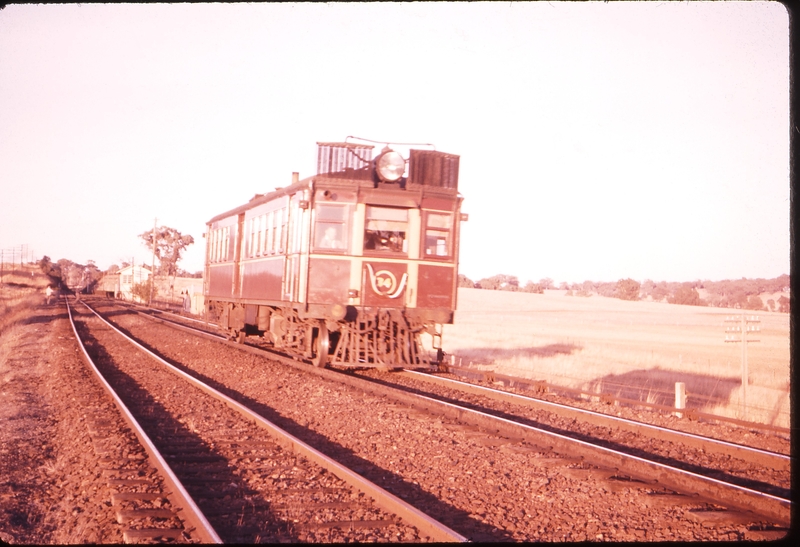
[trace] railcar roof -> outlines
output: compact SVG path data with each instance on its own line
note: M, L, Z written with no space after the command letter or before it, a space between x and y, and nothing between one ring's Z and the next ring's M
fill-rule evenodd
M286 187L278 188L274 191L263 194L257 194L246 203L242 205L216 216L209 220L206 224L210 224L217 221L242 213L254 207L273 200L279 197L293 194L298 190L307 187L315 177L308 177Z
M257 194L246 203L216 216L205 223L210 224L242 213L256 206L269 202L279 197L293 194L300 190L308 188L311 183L324 181L327 185L349 187L363 191L369 191L373 189L373 183L363 184L363 181L333 178L329 178L324 175L313 175L288 186L263 194ZM411 190L402 191L408 194L408 198L419 200L425 195L446 195L450 197L461 197L457 190L443 189L439 188L418 186Z

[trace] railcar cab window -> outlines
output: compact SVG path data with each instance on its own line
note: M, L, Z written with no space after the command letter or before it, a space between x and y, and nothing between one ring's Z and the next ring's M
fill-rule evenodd
M314 245L316 250L327 252L343 252L347 250L348 232L348 206L337 204L318 204L316 211L316 222L314 238Z
M367 205L366 210L364 245L364 250L395 253L408 253L408 248L406 237L408 229L408 209L373 206Z
M425 230L424 251L426 257L448 257L452 256L452 237L453 215L450 213L438 213L428 212L426 215Z

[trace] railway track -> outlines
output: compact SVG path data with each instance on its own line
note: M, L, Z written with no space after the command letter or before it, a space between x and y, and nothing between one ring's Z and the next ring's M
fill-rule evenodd
M580 453L582 460L599 468L598 473L613 481L632 481L669 488L683 495L704 497L708 503L717 505L711 518L722 518L723 506L746 512L754 512L788 527L791 511L790 456L745 446L560 405L552 405L551 413L562 412L579 427L564 427L551 425L564 422L562 415L556 418L533 416L507 406L465 401L462 392L477 393L490 400L522 406L539 406L540 401L534 399L413 372L403 372L404 376L413 380L402 385L432 409L442 408L487 429L513 437L522 437L533 444L551 448L567 457ZM448 393L422 394L420 384L447 385ZM623 439L619 432L625 432L654 441L645 448L634 439ZM730 513L730 517L738 521L745 521L749 517ZM712 461L703 456L712 453L725 456ZM744 470L737 476L737 468Z
M97 367L79 333L69 302L65 299L71 326L85 361L107 393L113 400L124 420L138 439L141 451L124 450L120 453L115 433L121 428L116 416L98 406L88 409L86 414L88 430L92 440L93 448L106 466L102 471L107 476L108 486L115 490L111 502L117 507L116 514L117 522L126 526L123 532L123 540L130 543L147 540L212 543L221 543L220 539L205 517L183 487L128 408Z
M643 451L636 439L648 438L647 450L665 461L672 459L677 447L681 449L686 470L705 466L712 470L715 464L726 464L724 468L716 468L717 473L730 473L736 478L737 469L730 469L730 460L739 460L744 465L738 478L744 484L757 474L761 483L760 489L787 497L790 485L791 457L786 454L611 415L465 382L437 375L408 371L388 376L365 371L363 377L410 392L460 404L466 407L547 429L552 432L572 433L587 439L593 439L607 446L628 446L633 450ZM717 462L708 460L708 454L728 457ZM765 469L770 471L765 477Z
M388 385L384 374L381 381L344 375L328 370L314 370L320 376L349 384L358 389L389 397L402 403L453 417L453 419L468 423L504 444L524 444L520 451L528 451L536 445L545 451L554 450L558 458L540 459L538 463L580 480L590 477L604 481L612 491L627 488L646 489L649 493L648 503L690 507L684 514L704 525L725 523L738 526L749 525L751 530L764 529L780 532L788 524L790 508L788 487L779 476L774 484L756 484L746 477L736 477L721 469L705 469L704 465L689 464L673 457L633 454L612 437L587 440L585 434L559 430L551 426L538 428L530 423L538 421L518 410L498 409L485 402L461 401L464 397L454 392L478 391L481 398L489 400L506 399L503 403L523 408L538 404L533 399L514 397L500 392L455 384L446 385L447 394L433 394L429 388L420 387L434 381L440 385L442 379L425 375L388 375L392 378L403 378L404 386ZM784 472L787 464L784 455L749 452L731 443L720 443L689 436L679 440L674 436L677 432L649 428L644 424L618 420L613 425L596 423L601 417L585 413L583 418L572 416L567 420L592 420L593 429L624 430L628 433L673 444L673 452L695 443L696 449L705 453L713 445L724 453L726 458L740 460L755 466L774 465L776 474ZM550 407L546 412L553 414L575 412L567 409ZM261 350L247 346L238 346L246 351L258 354Z
M173 524L150 532L150 537L175 540L186 530L201 542L225 542L346 541L461 541L465 538L329 458L217 390L179 370L128 337L96 314L76 313L75 334L84 343L86 359L97 362L96 369L117 402L146 449L152 462L173 493L179 491L182 496L171 505L183 508L179 514L168 508L142 508L119 511L118 521L149 518ZM159 502L160 493L132 492L117 495L120 501ZM131 478L124 485L143 485L147 479ZM133 530L125 539L139 538ZM131 354L131 342L140 351ZM184 521L183 531L174 523Z

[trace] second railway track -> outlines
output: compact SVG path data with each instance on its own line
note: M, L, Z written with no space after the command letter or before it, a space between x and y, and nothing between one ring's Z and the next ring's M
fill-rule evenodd
M263 427L272 427L266 420L242 415L229 407L242 405L209 395L210 389L201 390L166 370L142 352L131 352L132 346L93 314L84 310L77 313L76 329L103 375L121 396L156 447L221 539L227 542L252 543L266 542L397 541L458 541L464 539L418 511L318 454L296 452L297 446L304 444L290 437L265 434ZM174 518L174 512L150 508L148 515L154 518Z
M192 361L197 372L229 387L231 391L273 408L278 400L293 400L274 413L319 446L346 448L357 465L382 479L384 485L406 499L438 497L432 512L472 539L612 538L633 539L649 538L691 539L759 537L760 531L779 533L786 524L781 508L767 516L747 512L747 504L739 504L739 511L724 511L731 504L715 504L708 497L676 496L676 488L664 488L670 481L635 480L623 470L590 464L591 458L564 450L556 457L518 433L487 434L474 425L465 425L442 417L431 424L415 411L380 402L373 396L362 396L370 410L359 415L358 404L347 405L347 391L329 387L305 388L294 371L263 363L264 359L246 356L236 357L195 338L176 334L168 347L158 342L157 329L123 312L114 318L176 362L184 362L201 347L218 357L213 364ZM561 502L574 506L592 489L603 503L593 503L585 524L559 534L573 518L559 519ZM624 513L630 498L639 499L639 505L657 505L663 509L649 511L647 515ZM412 449L403 437L415 429L412 421L424 422ZM387 462L381 437L398 437ZM382 432L394 414L405 417ZM538 508L540 499L548 499L548 509ZM576 493L569 485L576 482L581 485ZM449 444L445 450L441 438L443 433ZM552 487L558 490L547 497ZM444 465L445 476L438 472Z

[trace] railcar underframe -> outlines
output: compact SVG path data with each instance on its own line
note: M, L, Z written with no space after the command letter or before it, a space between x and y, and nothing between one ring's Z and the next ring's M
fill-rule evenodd
M357 316L351 321L338 321L307 314L288 306L283 307L211 300L207 306L208 320L217 324L228 331L230 338L242 342L247 335L259 336L277 349L309 360L316 366L335 365L345 367L375 366L379 368L410 367L428 368L432 365L423 347L421 335L426 332L434 337L434 349L441 349L441 325L406 316L401 310L391 309L363 310L349 313ZM247 322L246 316L256 316L255 322Z

